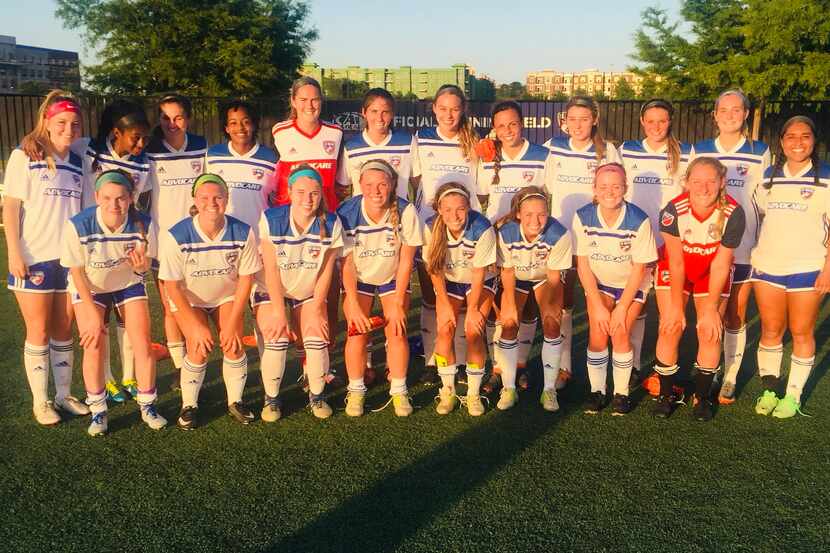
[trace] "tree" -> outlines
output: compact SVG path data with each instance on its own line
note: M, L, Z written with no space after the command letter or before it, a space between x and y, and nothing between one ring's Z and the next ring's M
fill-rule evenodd
M519 99L523 99L528 97L527 89L525 85L518 81L514 81L508 84L504 83L500 84L496 89L496 100L512 99L516 100Z
M664 9L648 8L643 13L643 25L635 35L635 52L631 57L641 64L633 69L645 77L642 90L676 99L714 97L724 88L740 86L752 97L770 99L820 99L830 94L830 0L684 0L680 11L683 22L690 29L685 38L678 22L670 22Z
M325 98L334 100L347 99L359 99L363 97L365 93L369 91L369 86L366 82L353 80L344 78L324 78L321 83L324 93Z
M317 31L306 24L309 9L307 3L285 0L58 0L56 13L66 27L81 28L86 46L97 49L101 63L87 68L88 85L97 92L144 95L177 90L191 95L222 96L234 95L259 96L287 90L317 35Z
M614 99L619 100L632 100L637 98L637 93L627 80L621 77L618 80L614 89Z

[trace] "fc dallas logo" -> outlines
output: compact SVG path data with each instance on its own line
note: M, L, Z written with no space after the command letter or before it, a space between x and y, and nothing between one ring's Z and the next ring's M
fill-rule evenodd
M661 217L661 225L665 226L669 226L674 222L675 218L671 213L665 212Z
M529 183L533 181L534 173L533 171L524 171L522 175L525 182Z
M325 140L327 141L323 141L323 148L326 153L330 155L334 154L335 148L335 142L330 140Z
M36 286L40 286L45 280L45 274L41 271L34 271L29 274L29 280L32 284Z
M390 159L390 164L396 169L398 169L400 165L401 161L401 156L391 156Z

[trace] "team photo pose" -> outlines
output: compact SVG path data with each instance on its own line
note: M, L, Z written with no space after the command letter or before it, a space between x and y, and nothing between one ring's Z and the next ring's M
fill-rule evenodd
M794 116L784 124L780 133L780 152L773 167L767 169L763 183L755 192L755 201L762 214L758 243L752 253L752 282L761 321L761 334L757 355L758 370L763 382L764 391L755 404L756 413L781 418L789 418L800 412L803 390L814 364L816 344L814 335L818 312L825 293L830 292L830 258L827 254L827 222L830 215L830 165L820 160L816 151L816 127L812 120L803 116ZM780 399L778 390L783 354L783 336L788 329L791 333L793 344L786 390Z
M642 105L640 112L640 123L645 137L641 140L626 141L620 146L619 154L627 176L626 200L644 211L651 222L652 232L658 248L663 244L659 229L659 214L669 201L682 193L686 170L692 150L690 145L677 140L673 133L672 126L674 111L672 104L662 99L652 99ZM644 307L631 328L630 338L633 351L632 385L637 385L641 379L641 354L646 322L646 315ZM653 267L647 267L646 272L653 273Z
M552 169L547 180L547 189L551 197L551 215L570 230L573 237L571 226L576 210L592 200L593 175L596 168L604 163L619 162L618 152L612 143L606 141L599 129L599 107L592 97L575 96L567 102L563 116L563 129L568 136L551 138L545 145L551 152ZM560 372L557 382L557 389L563 388L572 375L571 354L575 276L574 271L569 271L563 276L564 284L563 309L561 321L561 330L563 338Z
M151 218L160 240L164 233L188 215L192 204L192 188L196 178L203 173L207 142L204 137L193 134L188 131L192 115L192 104L188 98L176 94L163 97L158 104L159 125L154 129L146 151L150 166L148 185ZM185 353L184 335L171 311L166 285L158 281L158 289L164 313L164 325L167 348L176 372L172 386L177 387Z
M724 358L724 373L718 400L722 404L732 404L735 400L735 388L746 344L746 313L752 286L750 282L750 253L756 244L759 220L757 210L752 201L753 195L771 162L768 145L749 138L748 118L750 113L750 101L741 90L731 89L720 94L715 104L714 117L718 130L717 138L696 143L692 157L703 156L716 158L727 167L726 190L743 208L746 222L744 233L739 246L734 253L734 272L731 291L725 314L725 331L723 340Z
M75 311L81 345L84 349L83 372L88 404L93 416L87 432L93 436L105 434L108 427L104 361L107 342L106 312L117 309L129 336L136 367L135 397L140 407L142 421L157 431L168 423L156 410L156 380L155 363L151 353L149 305L144 282L145 274L150 269L150 259L157 256L156 237L148 216L138 212L132 203L134 198L134 180L128 172L119 169L105 171L95 180L97 206L88 207L67 222L63 230L61 264L69 270L69 292Z
M660 215L660 228L664 244L659 252L655 289L660 316L655 369L659 379L659 395L653 410L655 417L669 417L680 398L674 397L674 384L680 343L686 324L685 309L691 295L697 317L696 331L698 342L694 388L694 418L706 422L714 416L710 392L713 380L719 369L723 323L722 318L730 292L734 250L739 246L744 232L744 213L737 201L725 192L727 169L719 160L709 157L700 157L692 161L687 168L685 192L669 202Z
M589 326L587 357L587 370L591 391L585 413L597 414L607 405L608 340L612 345L613 389L612 414L620 416L630 412L629 384L633 365L632 332L643 307L651 282L651 275L646 266L658 259L649 216L637 206L624 200L627 193L626 174L622 164L611 163L599 167L595 172L594 201L578 209L573 222L579 278L585 292Z
M439 415L446 415L453 411L457 402L455 383L458 362L454 343L461 309L466 307L464 330L466 345L466 364L467 392L465 403L470 416L481 416L485 411L480 394L486 356L485 323L493 304L497 283L496 275L489 270L496 261L496 239L493 227L484 215L471 209L470 193L462 183L448 182L437 189L433 203L434 215L427 220L424 233L423 255L427 271L431 278L436 297L437 334L434 356L441 383L436 410Z
M60 265L61 249L61 233L65 223L80 211L83 185L83 159L69 148L81 134L81 109L76 99L64 91L54 90L48 94L38 109L35 128L23 138L20 147L12 152L5 168L3 207L3 219L8 259L8 289L13 292L26 328L23 361L33 401L33 416L40 425L56 425L62 420L56 408L73 415L89 415L89 407L71 395L73 356L72 309L67 292L67 270ZM54 402L49 399L48 392L50 367L56 391ZM26 151L36 153L34 158L28 155Z
M276 422L282 415L279 392L284 373L288 348L294 336L303 343L306 354L305 369L308 381L310 406L315 417L324 418L331 416L332 410L323 397L325 377L329 364L328 344L330 340L326 304L335 262L343 246L342 226L337 215L327 211L322 191L323 180L320 174L308 164L301 164L294 168L287 179L291 204L267 209L261 217L259 233L264 270L259 276L252 292L252 304L257 322L265 340L261 368L265 399L261 417L264 422ZM290 309L291 321L286 316L286 303Z
M520 315L528 301L535 301L542 318L544 341L541 352L544 382L540 402L546 411L556 412L559 408L555 384L558 376L562 340L560 330L562 306L562 293L561 272L570 268L572 263L572 240L566 228L549 215L549 198L542 187L531 185L521 189L513 196L511 211L498 223L498 250L497 263L500 268L501 282L501 308L500 312L501 334L496 346L499 356L503 387L496 407L501 410L511 409L517 403L516 380L519 356Z
M178 418L178 427L190 430L197 425L198 397L205 375L207 360L215 343L209 325L210 318L216 327L223 355L222 374L227 394L228 412L237 421L247 425L255 416L241 401L247 377L247 359L242 343L243 314L248 302L254 276L262 267L253 230L240 220L225 214L228 202L228 188L221 176L205 173L198 177L191 188L195 215L185 218L160 235L159 242L159 278L164 284L171 311L184 332L187 345L181 375L182 408Z
M392 166L382 159L368 161L362 166L359 178L360 194L344 202L337 211L344 228L343 286L344 290L343 310L349 330L345 346L345 360L349 381L346 402L346 415L354 417L363 415L366 390L365 375L368 338L367 334L371 329L370 316L375 296L379 298L385 322L384 328L390 384L390 396L396 416L407 416L413 412L407 392L406 378L409 361L406 320L409 307L410 281L416 251L423 243L421 225L413 205L396 195L397 176Z

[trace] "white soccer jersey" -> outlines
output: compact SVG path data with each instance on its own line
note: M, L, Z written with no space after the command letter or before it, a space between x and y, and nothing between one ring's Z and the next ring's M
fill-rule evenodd
M657 260L657 250L649 218L646 213L635 205L625 202L617 219L609 223L604 220L598 205L591 203L586 205L578 210L573 221L573 229L576 246L576 255L586 257L592 272L600 284L610 287L624 289L628 281L634 263L647 264Z
M660 212L668 202L683 192L686 171L692 152L691 145L684 143L680 143L680 158L678 167L673 174L669 174L668 146L665 144L657 150L650 147L646 140L624 141L619 152L627 175L627 190L625 199L644 211L650 220L653 234L659 247L664 242L659 232L659 218Z
M415 205L421 220L425 221L434 214L432 203L437 190L443 183L456 182L463 185L470 193L470 205L472 210L480 211L480 205L477 198L478 190L476 182L477 172L477 162L466 159L460 144L458 135L452 138L447 138L440 134L437 128L425 128L416 131L416 150L413 161L415 174L421 174L420 184L416 194Z
M830 225L830 165L822 161L818 169L818 184L815 170L811 163L797 174L790 174L785 164L783 171L777 171L771 188L757 187L755 194L755 201L763 216L757 245L752 252L752 266L765 273L782 276L797 273L821 270L825 261ZM769 182L774 168L770 166L765 173L765 181Z
M320 237L320 220L316 217L308 229L298 229L291 216L290 205L269 208L262 214L259 226L259 235L262 240L270 240L274 245L279 273L285 297L299 301L307 299L313 295L326 253L330 250L343 247L342 225L336 214L328 213L324 224L325 237ZM260 291L267 292L264 271L258 276L257 287Z
M65 223L62 245L61 265L68 268L83 267L93 293L103 293L119 291L144 281L144 275L135 272L129 261L128 253L144 244L148 258L157 258L157 241L149 216L131 209L127 219L121 227L111 231L102 220L99 206L90 206ZM70 292L76 292L70 273L69 280Z
M276 205L285 205L289 203L287 180L293 168L302 163L308 163L320 173L323 181L323 193L328 211L334 212L338 206L335 190L335 181L343 134L339 126L323 122L314 134L308 135L298 127L295 120L288 120L273 125L272 133L279 158L276 168Z
M82 200L83 208L96 205L95 194L95 181L104 171L120 169L126 171L131 177L134 185L133 196L135 200L146 188L150 170L149 160L144 152L136 156L129 154L121 157L114 151L110 139L103 144L93 141L89 142L85 150L84 164L85 181Z
M744 211L746 224L740 245L734 252L735 264L749 264L751 252L757 242L759 218L758 211L752 200L756 188L762 182L764 173L770 165L770 151L765 143L757 141L751 141L743 138L729 151L721 146L719 138L695 143L693 157L715 157L727 167L727 193L741 205Z
M402 245L417 247L423 245L422 229L413 205L401 198L397 198L397 208L400 219L396 235L395 230L389 221L388 211L380 221L375 222L370 219L363 207L363 195L357 195L342 203L337 213L343 226L344 257L351 254L356 267L359 282L374 285L383 285L395 279L398 270L400 249Z
M548 270L566 270L572 267L572 242L569 231L561 224L552 217L548 217L546 224L541 233L532 240L527 240L518 222L510 220L499 229L499 247L497 264L502 268L513 268L516 280L529 281L538 281L546 279Z
M193 307L212 308L233 300L239 276L256 274L262 267L254 234L248 225L233 217L225 216L225 227L215 239L210 239L199 226L197 216L184 219L160 235L159 254L159 279L166 281L184 281L185 296Z
M5 197L21 200L20 246L23 259L27 266L44 261L56 260L61 257L61 235L66 221L80 211L83 185L83 162L81 157L70 150L65 160L55 157L56 171L49 170L46 161L32 161L21 149L15 149L8 160L4 179Z
M564 225L569 228L572 223L574 215L578 209L592 200L593 196L592 188L595 171L598 165L613 162L620 162L617 150L612 143L607 142L605 155L601 162L597 160L594 144L590 143L585 149L577 150L572 144L569 137L554 137L544 144L551 152L551 169L549 179L547 183L548 191L551 196L551 215Z
M196 178L204 172L207 143L205 138L187 133L184 144L180 150L174 149L162 139L153 138L147 148L146 153L150 163L150 175L148 181L148 186L151 192L151 216L153 223L159 231L158 235L163 237L163 231L169 230L172 226L188 216L190 208L193 204L192 186Z
M503 150L499 173L499 184L492 184L495 173L495 163L479 161L477 179L479 194L488 196L488 203L486 215L489 220L494 223L509 212L512 198L521 189L528 186L537 186L545 190L546 174L551 170L549 150L543 146L531 143L525 140L522 148L515 157L511 159Z
M247 223L257 235L262 212L268 207L268 196L273 191L276 156L273 151L257 143L246 154L238 154L229 143L213 145L207 152L206 172L217 174L225 180L229 190L229 200L225 213Z
M490 267L496 263L496 239L495 232L488 219L478 212L470 210L468 214L467 221L461 235L455 239L450 232L446 230L448 243L447 256L444 275L447 281L464 284L472 284L473 269ZM429 259L432 240L432 226L437 214L428 220L425 226L423 256L424 260ZM491 271L485 271L485 280L496 276Z
M409 199L409 187L410 177L417 176L413 171L413 153L416 149L414 137L404 131L393 129L381 143L377 144L373 143L365 130L361 134L354 137L345 144L339 165L337 181L343 185L352 186L355 194L359 193L359 187L360 169L365 162L376 159L381 159L386 161L395 168L398 176L396 191L397 195L404 199Z

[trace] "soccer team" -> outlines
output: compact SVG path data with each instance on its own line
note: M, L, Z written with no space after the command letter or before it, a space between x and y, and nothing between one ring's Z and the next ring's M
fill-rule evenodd
M480 140L467 116L464 92L454 85L441 86L432 103L437 126L410 134L393 128L395 99L383 89L371 89L363 99L364 131L344 144L341 128L321 121L322 93L316 80L303 76L292 85L290 118L272 127L276 152L256 142L260 117L252 104L235 100L220 110L227 142L209 147L204 138L188 132L192 106L187 98L173 94L158 101L159 126L152 128L141 106L119 99L106 106L96 138L82 139L79 101L61 90L50 93L39 109L37 124L8 159L3 210L9 265L8 288L15 294L26 328L24 363L38 424L60 423L60 411L91 416L90 435L107 432L107 403L136 399L144 423L156 430L168 424L156 408L156 373L145 279L156 279L164 312L166 347L179 375L182 403L176 424L186 430L198 425L198 400L210 353L219 345L229 414L245 425L256 417L242 400L248 370L243 331L245 310L253 309L264 396L260 419L273 423L281 417L280 389L290 345L297 348L314 417L332 416L324 391L333 378L329 363L341 305L348 333L343 347L348 384L345 414L360 417L373 375L370 331L383 326L390 399L396 416L413 412L408 394L410 278L416 271L422 298L420 314L426 379L440 378L436 412L446 416L461 402L472 417L486 412L482 396L500 388L497 409L510 410L527 384L526 360L541 320L542 408L558 411L557 392L570 381L575 283L578 277L585 295L588 323L586 371L590 388L584 411L595 415L609 405L613 416L631 412L630 389L642 384L657 397L652 413L667 418L684 398L675 376L689 298L695 307L698 349L692 377L693 416L702 422L713 418L713 403L733 403L746 342L746 311L753 292L762 323L756 361L764 390L754 405L756 413L786 419L800 412L801 396L815 359L814 329L823 293L830 291L827 263L830 166L816 157L816 127L808 117L794 116L783 125L773 165L768 146L747 136L748 101L740 90L724 91L714 105L718 137L691 145L680 143L672 133L673 105L657 98L643 104L640 121L646 138L614 146L598 131L598 105L589 97L573 97L559 122L567 135L538 146L523 138L521 105L508 100L494 105L489 137ZM651 288L660 314L654 371L647 376L639 361ZM74 319L82 348L85 402L71 395ZM119 388L110 368L109 321L113 319L123 374ZM792 333L793 349L786 386L779 385L785 331ZM460 366L466 379L466 395L460 399L455 389ZM50 369L57 395L48 399ZM371 317L376 296L383 318ZM485 382L486 359L494 370Z

